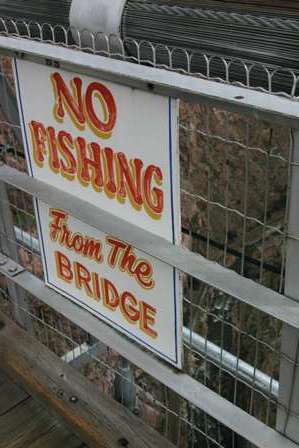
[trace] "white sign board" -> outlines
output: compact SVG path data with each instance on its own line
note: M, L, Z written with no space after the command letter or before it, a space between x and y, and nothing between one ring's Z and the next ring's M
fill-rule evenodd
M179 242L181 233L180 222L178 179L179 179L177 146L178 130L178 104L176 100L85 76L79 75L26 61L16 60L15 65L15 74L24 139L30 173L34 177L57 187L91 203L101 209L105 210L168 240L175 243Z
M181 333L180 284L177 271L168 265L149 256L110 235L105 234L73 218L63 211L51 208L39 201L36 207L46 283L48 285L116 328L177 367L181 367L181 356L180 337Z
M128 225L132 223L175 244L180 243L180 223L178 158L177 147L178 102L173 99L30 62L15 60L15 77L25 150L30 175L92 204L97 207L123 219ZM181 367L181 287L178 274L174 268L141 252L134 248L79 221L63 212L39 202L36 207L46 284L135 340L177 367Z

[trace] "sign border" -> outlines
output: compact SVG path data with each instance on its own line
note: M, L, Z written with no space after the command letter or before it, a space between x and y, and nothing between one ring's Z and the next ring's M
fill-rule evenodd
M175 323L174 327L175 349L175 357L174 359L165 354L141 339L139 337L132 333L124 327L110 319L106 316L90 307L79 299L59 287L50 281L48 269L46 261L46 254L43 231L41 225L40 209L39 204L41 201L35 199L34 203L37 220L38 230L40 238L42 255L42 262L44 270L45 280L46 285L55 290L79 306L85 309L89 312L119 331L131 339L136 341L141 345L148 349L155 354L180 369L182 368L182 349L178 332L178 326L182 327L181 320L181 302L179 299L182 289L180 285L179 273L177 269L173 267L172 269L173 273L173 288L174 292L173 296L174 304L174 311ZM52 207L49 204L44 204L48 207ZM157 259L161 264L163 262Z
M179 190L178 186L179 180L179 165L178 160L173 160L174 151L177 151L173 147L172 143L175 136L176 147L178 143L178 135L174 136L173 130L174 118L172 113L173 107L173 101L179 101L171 97L168 97L168 154L170 178L170 192L172 231L172 244L179 244L181 240L180 217L180 210L175 210L176 198L178 198L177 202L179 205ZM26 158L30 176L34 177L33 173L32 160L29 148L28 137L24 114L22 90L20 84L17 63L17 59L16 56L13 60L13 66L14 78L16 82L17 98L17 102L18 102L21 126ZM174 169L177 175L177 180L174 175ZM176 215L178 215L178 219L174 219ZM64 72L68 70L60 69ZM32 64L36 63L28 61ZM91 77L90 75L86 75L87 77ZM175 158L178 159L179 155Z
M183 352L182 339L182 287L180 279L180 273L176 268L172 268L173 272L173 279L174 321L175 355L174 359L158 350L132 333L128 330L107 317L96 311L75 297L65 291L50 281L46 260L46 253L44 243L44 238L41 225L39 206L39 202L36 198L34 202L36 214L38 230L40 237L42 253L42 262L44 270L45 280L46 285L55 290L79 306L84 308L97 317L112 326L131 339L135 340L141 345L145 347L158 356L178 368L182 369L182 356ZM168 97L168 156L169 162L170 184L171 217L172 223L172 243L176 244L180 243L180 234L179 186L179 168L177 148L173 148L173 140L177 147L178 139L178 135L173 135L173 129L175 125L173 113L174 105L174 101L179 101L171 97ZM28 136L27 131L24 114L22 90L20 83L16 56L13 60L13 68L17 94L17 98L26 159L30 177L34 177L33 172L32 159L29 148ZM175 172L178 176L173 176ZM178 219L174 218L178 215ZM92 77L90 75L85 76Z

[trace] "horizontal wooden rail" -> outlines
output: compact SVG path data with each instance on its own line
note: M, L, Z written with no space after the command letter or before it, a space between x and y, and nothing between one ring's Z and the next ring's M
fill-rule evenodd
M40 343L11 321L0 312L0 359L1 369L13 378L17 377L31 394L44 402L67 422L78 436L82 440L92 448L118 448L122 447L133 448L173 448L172 444L134 415L127 411L123 406L101 394L98 388L89 382L73 368L61 360Z
M255 446L261 448L298 448L297 444L287 439L275 431L194 379L187 374L175 370L171 367L160 361L111 327L90 313L46 286L43 282L28 271L22 270L17 274L10 274L10 266L18 267L11 259L6 269L0 266L0 273L29 293L67 318L107 346L120 354L126 359L163 384L183 398L250 442ZM2 342L0 336L0 351Z
M215 288L277 319L299 329L299 304L293 300L240 275L233 271L207 259L199 254L182 247L174 245L164 239L153 234L133 224L127 225L127 221L104 210L100 210L95 206L69 193L58 189L6 165L0 165L0 180L25 192L53 207L57 207L66 211L71 215L95 228L129 243L134 247L146 253Z

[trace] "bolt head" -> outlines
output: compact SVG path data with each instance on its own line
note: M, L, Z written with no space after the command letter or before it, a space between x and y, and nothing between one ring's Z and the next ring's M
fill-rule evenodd
M59 398L63 398L64 396L64 391L60 389L60 390L57 391L57 395Z
M119 446L127 448L129 446L129 442L128 440L124 438L120 438L118 441Z

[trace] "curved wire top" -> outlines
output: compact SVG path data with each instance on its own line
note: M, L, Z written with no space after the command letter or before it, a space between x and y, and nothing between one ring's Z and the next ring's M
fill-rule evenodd
M101 32L93 33L86 30L80 31L76 29L62 25L50 25L52 24L9 19L0 17L0 35L5 36L25 39L29 39L93 53L103 56L120 59L138 64L143 64L158 68L175 71L188 75L216 81L223 83L237 85L249 89L253 89L299 101L299 71L293 69L236 58L224 56L219 53L206 53L201 51L169 46L144 40L139 40L127 37L123 39L116 35L107 35Z

